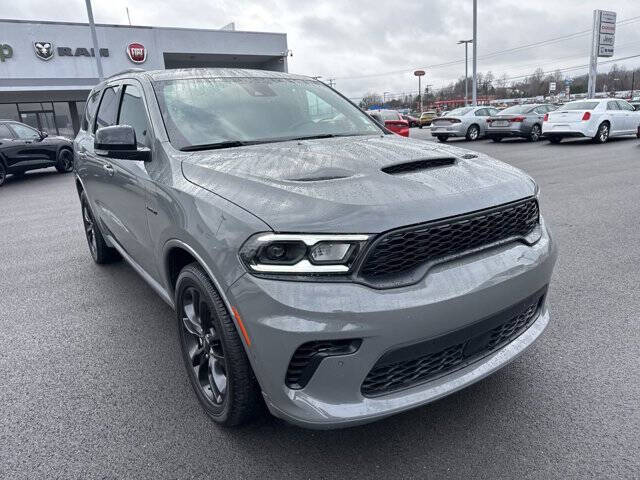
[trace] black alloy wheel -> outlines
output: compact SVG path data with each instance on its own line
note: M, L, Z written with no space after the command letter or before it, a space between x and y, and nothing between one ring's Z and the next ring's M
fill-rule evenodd
M98 264L106 264L116 260L120 257L119 253L113 248L108 246L103 236L92 212L86 195L83 190L80 196L82 217L85 234L91 255L94 261Z
M529 141L533 142L537 142L540 139L541 135L541 129L539 125L535 124L533 126L529 136Z
M201 405L207 414L217 423L223 426L236 426L252 420L255 416L264 412L264 404L259 386L233 320L226 306L209 277L198 263L192 263L182 269L176 281L175 294L178 332L184 362L190 382Z
M86 202L82 202L82 216L84 227L86 237L91 255L95 261L97 259L97 251L96 228L94 220L92 215Z
M56 166L57 171L61 173L70 173L73 169L73 153L68 149L64 148L59 151Z
M6 170L1 160L0 161L0 185L1 187L4 183L7 175Z
M227 374L228 368L223 345L216 324L213 320L213 310L206 297L193 285L183 289L181 301L182 331L181 336L185 352L188 354L190 367L202 394L217 409L221 409L227 400L228 379Z

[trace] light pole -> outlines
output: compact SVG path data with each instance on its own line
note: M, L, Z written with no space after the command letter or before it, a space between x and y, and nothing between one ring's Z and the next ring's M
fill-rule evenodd
M98 73L99 80L102 81L104 77L102 65L101 60L100 50L98 44L97 36L95 26L92 10L91 4L91 0L86 0L86 7L89 21L93 44Z
M477 0L473 0L473 64L472 71L473 75L472 98L473 106L477 106Z
M456 43L459 44L464 44L465 46L465 106L467 106L468 102L468 44L470 43L474 43L472 39L468 40L461 40Z
M383 92L383 106L382 104L383 109L385 108L386 100L386 94L391 93L389 92Z
M423 70L416 70L415 72L414 70L414 75L418 77L418 93L420 101L420 106L419 104L420 109L420 113L422 113L423 109L423 96L421 90L421 77L425 75L425 71Z

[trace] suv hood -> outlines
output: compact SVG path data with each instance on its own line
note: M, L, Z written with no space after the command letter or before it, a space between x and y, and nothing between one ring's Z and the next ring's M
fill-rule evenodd
M192 153L184 158L182 164L183 173L187 180L225 198L257 216L277 232L377 233L397 227L429 221L495 206L534 195L535 185L532 179L519 170L482 154L453 147L391 135L352 137L282 142ZM450 165L436 166L392 174L383 172L381 168L420 160L428 167L432 159L453 159Z

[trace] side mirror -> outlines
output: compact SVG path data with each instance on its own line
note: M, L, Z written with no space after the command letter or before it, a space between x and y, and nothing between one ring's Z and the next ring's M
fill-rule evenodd
M44 139L48 137L48 133L44 131L39 131L41 139Z
M94 148L96 155L118 159L144 161L150 161L151 157L150 149L146 147L139 147L137 143L135 131L130 125L116 125L114 126L104 127L100 128L96 131L94 143Z

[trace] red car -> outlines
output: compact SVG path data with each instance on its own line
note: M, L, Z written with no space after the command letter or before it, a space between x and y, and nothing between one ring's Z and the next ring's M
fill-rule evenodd
M376 110L366 112L373 118L388 129L397 134L402 136L409 137L409 122L403 119L402 115L398 112L394 110Z

